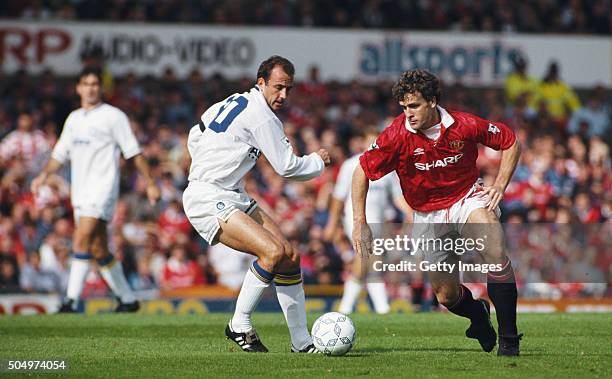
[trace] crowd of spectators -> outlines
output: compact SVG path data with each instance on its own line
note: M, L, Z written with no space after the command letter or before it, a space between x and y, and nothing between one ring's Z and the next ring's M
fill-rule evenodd
M255 82L249 77L230 81L217 74L205 76L196 68L185 80L180 80L169 67L160 78L130 74L120 77L105 73L105 100L126 112L161 188L161 202L155 207L148 203L143 182L130 162L122 162L121 196L109 227L111 251L121 260L130 283L137 290L171 289L196 285L220 284L218 259L209 254L211 250L192 228L182 211L181 194L186 186L190 160L186 147L188 131L206 108L232 93L248 90ZM612 220L612 172L610 164L611 108L609 90L597 86L578 95L562 81L559 68L553 63L546 77L539 80L528 76L525 61L518 61L515 73L508 77L505 88L467 88L458 83L446 83L441 103L448 109L471 111L485 118L504 121L515 131L523 147L522 157L503 204L504 220L510 223L610 224ZM66 167L36 196L29 191L29 183L47 160L68 113L79 106L74 90L74 78L59 78L48 70L36 76L21 72L0 79L0 292L64 292L69 267L73 226L69 195L69 177ZM362 84L356 81L343 83L319 81L317 67L312 67L307 79L296 84L287 107L280 112L288 137L300 156L326 147L332 155L333 165L318 178L307 182L289 182L276 175L263 156L246 179L246 189L277 222L300 254L306 284L342 284L344 268L343 257L352 247L340 233L330 241L324 238L323 231L327 221L329 198L341 163L361 146L358 133L371 125L383 129L401 110L391 97L391 83ZM595 244L585 244L593 270L605 281L610 282L609 242L604 239ZM486 185L493 182L501 154L483 147L478 162ZM105 295L108 291L95 269L88 275L85 296ZM535 277L530 264L519 257L518 278ZM561 265L570 258L558 253ZM542 281L563 280L544 275ZM541 260L555 267L560 263Z
M182 22L211 24L313 27L372 28L441 30L516 32L539 33L571 33L610 34L612 30L611 0L539 0L535 1L485 0L422 0L418 1L376 0L344 0L338 1L308 0L142 0L137 2L118 0L76 0L68 1L46 0L25 0L0 3L0 10L2 15L30 20L87 20L145 22Z

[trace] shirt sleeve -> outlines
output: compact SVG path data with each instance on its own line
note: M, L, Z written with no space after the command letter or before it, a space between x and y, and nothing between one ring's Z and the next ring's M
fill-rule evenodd
M495 150L505 150L509 148L514 144L516 137L513 131L503 123L499 122L493 122L479 118L473 115L477 142L478 142Z
M392 127L387 127L378 137L374 143L370 147L360 158L360 163L367 178L373 181L380 179L390 172L396 170L398 163L399 151L396 145L397 139Z
M112 126L113 136L120 148L123 156L125 159L129 159L141 153L141 150L137 140L131 128L128 117L123 112L119 111L115 120Z
M346 164L349 162L345 160L345 163L341 166L333 192L332 196L338 200L342 201L346 201L349 195L351 190L351 186L353 170L354 165Z
M297 157L294 153L291 145L282 128L282 125L274 120L270 120L252 129L252 133L254 141L270 163L275 171L281 176L295 180L304 181L311 179L320 175L324 168L324 163L322 159L316 152L302 157Z
M60 136L57 142L52 151L51 157L57 161L63 164L70 159L70 148L72 144L72 135L71 118L69 115L65 122Z

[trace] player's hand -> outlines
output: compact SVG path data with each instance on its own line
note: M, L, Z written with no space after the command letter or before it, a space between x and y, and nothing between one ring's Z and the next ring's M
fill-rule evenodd
M499 204L503 198L504 190L499 186L492 186L483 188L483 194L489 195L489 203L487 207L488 211L493 211Z
M45 183L48 177L48 175L47 174L43 172L34 178L31 183L31 193L36 194Z
M159 188L156 184L152 183L150 183L146 188L146 193L150 203L153 207L156 204L159 199L161 195L161 192Z
M317 153L322 159L325 165L325 166L329 166L331 162L331 158L329 152L325 149L320 149Z
M353 239L353 245L357 254L365 260L372 252L372 242L373 240L371 228L369 226L366 222L359 222L355 221L354 223L352 235Z

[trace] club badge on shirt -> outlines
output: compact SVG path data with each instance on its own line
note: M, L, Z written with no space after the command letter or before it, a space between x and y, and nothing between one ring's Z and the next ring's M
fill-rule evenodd
M460 140L452 140L454 141L450 141L449 146L452 150L462 150L464 146L464 141Z

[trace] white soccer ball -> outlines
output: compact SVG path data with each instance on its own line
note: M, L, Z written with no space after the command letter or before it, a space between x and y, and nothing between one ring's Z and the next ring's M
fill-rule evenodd
M329 312L319 317L314 324L311 332L314 345L318 350L327 355L340 356L345 354L354 346L356 335L356 330L352 321L348 316L338 312Z

